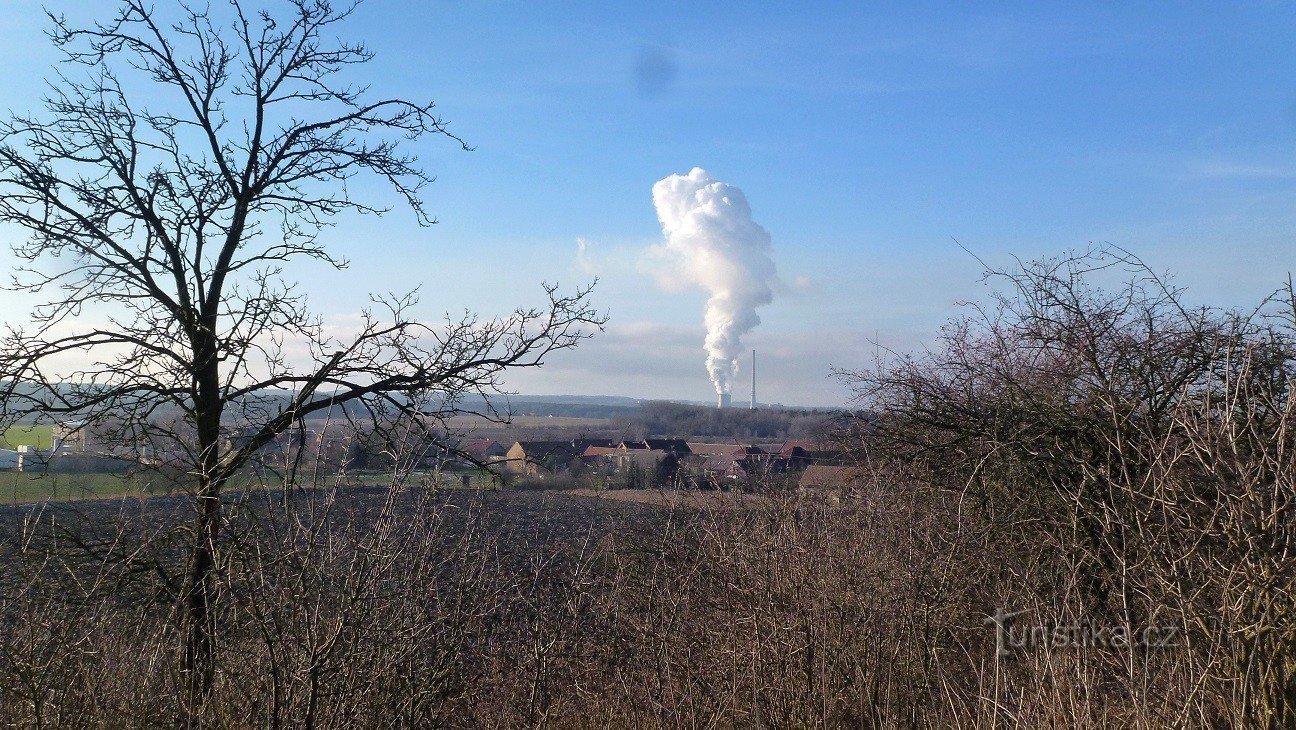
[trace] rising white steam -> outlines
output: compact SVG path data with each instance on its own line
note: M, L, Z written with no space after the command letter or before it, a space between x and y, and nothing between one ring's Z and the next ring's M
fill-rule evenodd
M710 293L705 313L707 370L718 394L729 393L737 370L737 359L744 352L740 338L761 322L755 309L772 302L778 278L771 256L771 239L767 231L753 221L746 197L739 188L715 180L704 170L695 167L688 175L671 175L653 186L653 201L666 238L664 251L671 264L667 276L677 282L699 286Z

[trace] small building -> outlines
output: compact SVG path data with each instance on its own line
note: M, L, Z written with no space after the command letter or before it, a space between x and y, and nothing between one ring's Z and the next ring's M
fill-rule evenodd
M693 453L685 439L675 438L650 438L642 440L623 441L620 446L623 450L632 450L655 451L670 453L679 456L687 456Z
M621 453L621 449L618 447L591 445L582 452L581 457L584 462L591 465L595 465L603 463L612 463L616 454Z
M579 457L588 446L578 448L580 442L562 441L528 441L517 441L505 454L505 468L510 472L533 477L564 472L570 467L571 463Z
M712 443L704 442L685 442L690 454L703 457L722 456L727 456L732 454L736 450L742 446L742 444L731 442Z
M622 451L614 456L616 472L626 479L627 485L633 488L665 487L673 483L680 470L679 459L675 454L666 450L638 450Z
M88 436L89 427L83 422L68 422L58 424L52 427L53 448L62 453L84 453L90 450L90 440Z
M812 463L812 453L815 449L814 444L808 441L788 440L779 448L777 454L778 458L786 463L788 470L803 470Z
M571 445L578 455L582 454L589 448L617 448L620 442L614 440L609 438L579 438L571 441Z
M504 458L509 451L497 441L491 439L479 438L463 442L459 447L459 451L467 454L482 463L487 463Z
M703 463L703 471L716 480L727 481L738 481L745 480L752 475L752 465L740 457L731 454L707 457Z
M607 478L618 477L630 487L637 488L667 485L674 481L680 470L680 457L673 452L657 449L626 449L623 443L615 447L599 446L588 446L579 458L583 465Z

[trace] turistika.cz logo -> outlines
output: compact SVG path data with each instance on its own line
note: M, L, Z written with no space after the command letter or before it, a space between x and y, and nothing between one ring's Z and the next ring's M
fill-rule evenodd
M1026 651L1044 649L1072 649L1086 647L1122 648L1137 647L1153 649L1176 645L1179 628L1172 626L1152 626L1133 628L1121 625L1104 625L1086 621L1062 623L1026 625L1015 620L1028 611L1022 610L1010 612L998 607L994 614L986 617L985 624L994 626L997 654L1001 657L1011 656L1014 651Z

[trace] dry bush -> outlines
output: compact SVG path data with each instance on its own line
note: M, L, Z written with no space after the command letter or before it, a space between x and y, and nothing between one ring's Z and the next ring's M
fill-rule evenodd
M1019 581L1055 561L1005 560L981 532L967 528L965 504L920 483L881 473L861 474L858 488L841 502L812 495L731 497L710 507L674 508L589 501L530 492L441 495L412 490L299 493L286 505L266 493L235 508L222 550L221 587L228 609L216 614L218 672L212 696L198 714L185 707L176 669L170 607L174 600L154 567L168 563L164 523L140 540L141 521L184 523L180 513L96 514L67 527L83 535L96 528L115 548L91 565L88 551L33 526L7 545L9 564L29 566L0 596L0 714L13 724L82 727L177 725L224 727L446 726L451 727L675 727L680 725L874 727L1120 726L1134 724L1139 709L1119 683L1120 656L1062 650L998 659L984 616L998 605L1033 607L1044 617L1076 589L1074 581L1042 594L1039 581ZM1167 666L1140 668L1158 691L1172 689L1180 654L1149 657ZM1158 696L1148 718L1164 719L1183 705L1184 691Z
M20 532L5 545L11 563L28 565L23 581L7 583L0 604L7 631L0 639L0 711L15 724L70 726L167 725L305 727L317 726L626 727L722 724L903 726L928 712L942 673L933 663L937 647L986 635L965 601L972 581L938 549L913 542L908 527L932 518L894 500L842 508L821 500L754 498L702 511L592 503L528 492L469 498L398 489L364 494L301 492L285 506L273 492L249 497L232 511L220 571L225 609L214 616L218 670L212 696L197 710L185 707L173 652L173 597L160 574L183 553L169 547L164 523L140 539L140 520L183 525L183 513L98 514L76 522L79 546L48 528L49 518ZM861 524L874 531L872 539L860 540ZM92 579L77 593L66 588Z
M177 678L166 589L148 570L168 530L156 529L149 559L133 546L96 565L34 538L7 558L32 564L25 593L6 590L0 605L8 629L0 643L0 713L15 724L84 727L171 725L211 726L674 727L684 725L799 727L967 727L1129 724L1131 704L1110 684L1113 661L1067 650L997 661L993 633L982 620L1001 601L1046 611L1054 605L1013 582L1020 571L1039 567L1001 561L975 530L960 530L960 504L920 484L874 473L842 502L811 495L732 497L701 509L630 505L524 492L448 496L400 490L353 493L305 492L289 503L248 501L233 511L221 572L226 609L216 615L218 672L212 695L198 714L185 707ZM134 533L137 524L117 517L111 535ZM92 575L99 583L75 594L66 587Z
M909 474L937 491L959 496L966 528L984 534L987 549L1014 573L995 604L1006 609L1029 609L1045 623L1091 622L1135 631L1148 626L1175 627L1180 645L1168 650L1093 648L1069 675L1081 696L1097 697L1103 714L1075 714L1035 664L998 674L988 691L997 720L1032 726L1046 710L1079 724L1161 726L1292 727L1296 722L1296 629L1292 598L1296 569L1296 482L1292 474L1293 376L1296 372L1296 299L1289 288L1249 314L1188 307L1180 293L1122 251L1103 249L994 275L1009 285L994 308L977 310L948 328L941 348L920 357L898 357L873 369L849 374L871 416L847 439L868 462ZM1104 291L1094 280L1116 276L1118 288Z

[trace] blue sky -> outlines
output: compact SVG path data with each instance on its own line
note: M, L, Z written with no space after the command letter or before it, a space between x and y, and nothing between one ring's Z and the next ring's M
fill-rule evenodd
M1038 4L844 4L407 2L368 0L346 30L379 54L367 72L377 94L434 99L473 152L431 139L417 150L438 178L427 199L440 224L421 230L404 211L374 220L346 220L330 234L354 266L342 275L307 266L298 275L320 313L343 324L371 291L398 291L421 285L429 314L468 308L492 314L535 301L540 279L575 285L598 275L597 303L612 316L607 334L511 384L527 394L584 392L702 400L710 397L702 349L702 292L663 292L643 265L644 252L662 239L650 197L653 182L696 166L745 191L756 220L772 233L779 274L792 285L761 313L765 322L748 338L762 353L762 400L811 405L841 404L847 388L829 378L829 368L864 365L872 358L872 340L907 349L928 341L959 300L984 296L977 263L954 240L993 263L1106 241L1123 245L1160 269L1173 270L1195 299L1226 305L1247 304L1281 283L1292 265L1296 194L1296 6L1274 2L1224 10L1217 4L1104 2L1047 9ZM0 18L0 67L7 69L0 109L30 109L55 57L43 39L40 3L10 0ZM52 3L74 17L94 10L96 2ZM6 315L18 311L18 297L0 294ZM587 260L577 260L577 238L588 241Z

